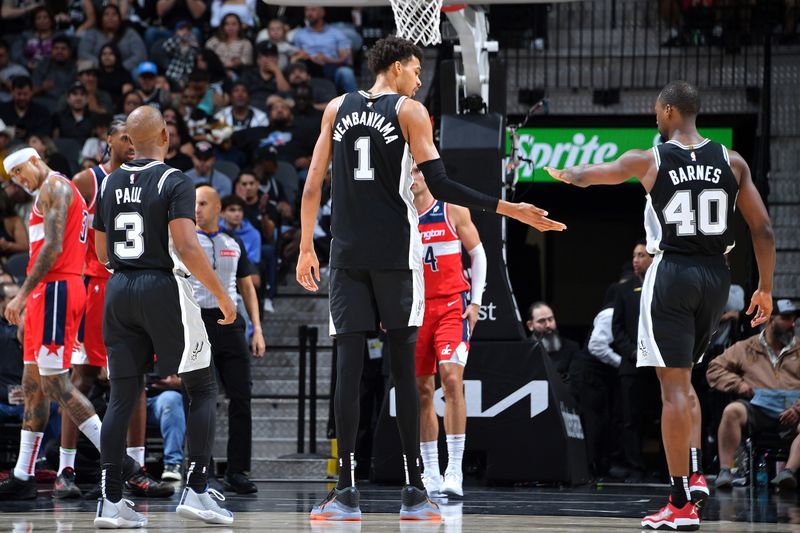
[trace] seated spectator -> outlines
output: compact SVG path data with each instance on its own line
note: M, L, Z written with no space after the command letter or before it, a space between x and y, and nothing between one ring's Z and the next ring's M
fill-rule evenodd
M183 452L186 429L186 422L183 399L181 391L181 379L176 375L171 375L163 379L156 375L153 380L148 379L147 390L147 425L158 425L164 442L163 465L162 480L181 481L181 467L184 456Z
M223 108L217 113L216 118L232 127L234 131L239 131L255 127L265 127L269 126L269 120L265 112L250 105L250 95L247 85L242 82L237 82L230 87L229 98L230 105Z
M137 86L137 90L142 99L143 103L155 107L160 110L170 102L171 97L168 89L158 83L158 68L156 64L149 61L145 61L138 65L135 71Z
M86 89L81 82L77 81L70 88L67 97L67 108L59 112L54 116L53 125L53 136L56 138L60 137L77 139L81 144L87 139L93 135L93 118L94 114L89 109Z
M89 110L94 113L112 113L114 109L112 98L108 93L98 88L97 77L98 67L94 60L81 60L77 61L78 80L86 90ZM57 110L60 111L67 107L66 96L62 96L57 105Z
M800 437L797 432L800 419L800 344L795 334L795 325L798 313L796 306L790 300L778 300L769 321L761 333L736 343L709 363L706 375L709 385L717 391L737 395L741 398L727 405L724 409L718 432L720 471L715 483L716 489L731 489L733 479L731 471L734 454L740 443L743 429L751 436L765 431L777 433L787 438L794 437L786 467L771 482L785 489L794 489L797 484L796 475L800 462ZM768 391L783 392L787 397L794 396L796 400L785 409L785 401L776 410L760 396Z
M239 18L236 14L230 13L224 16L222 23L217 30L215 35L208 40L206 44L207 48L215 52L222 62L225 68L230 70L239 71L242 67L251 65L253 61L253 47L251 42L245 38L241 22Z
M55 20L60 27L66 27L66 31L71 33L78 37L82 36L87 30L95 27L96 21L96 11L92 0L72 0L65 2L52 2L57 5L60 4L60 8L56 8Z
M65 156L61 154L52 139L48 136L31 135L26 140L26 144L35 149L39 155L48 165L53 170L59 172L67 177L71 176L72 166ZM27 221L28 217L24 216L22 220Z
M9 198L4 190L0 189L0 217L2 217L2 224L0 224L0 256L3 260L17 253L24 252L28 252L29 242L27 230L22 220L14 210L13 202Z
M144 39L148 50L152 49L153 45L160 39L168 39L174 35L174 31L179 23L185 23L190 27L202 27L208 18L208 0L172 0L168 1L151 2L156 5L148 26L144 34ZM199 28L195 37L201 38Z
M94 136L86 139L81 151L81 160L90 159L102 162L106 159L106 153L108 148L107 137L107 132L112 120L112 115L103 113L101 114L95 114L92 119L94 131Z
M285 161L292 164L303 176L309 166L316 138L307 126L295 122L293 111L288 102L282 98L275 98L269 110L270 134L260 142L260 146L273 146L277 151L279 160Z
M52 49L53 39L55 35L55 22L53 16L47 8L40 5L33 13L32 17L33 23L31 30L23 32L17 40L15 49L12 53L15 60L22 64L25 64L29 71L34 71L40 62L51 55Z
M11 82L14 77L19 76L29 76L28 71L22 66L11 61L11 57L8 43L4 40L0 38L0 102L4 103L11 101Z
M50 113L46 107L32 101L33 93L33 86L31 78L27 76L18 76L12 79L12 101L0 104L0 117L7 127L15 127L15 139L21 140L32 134L41 135L50 135L52 128L52 122Z
M199 48L198 40L187 21L179 21L176 26L176 30L174 35L162 43L162 48L169 60L166 72L166 77L180 86L184 86L194 68Z
M121 63L120 54L115 44L111 43L107 43L102 47L98 57L98 79L97 84L98 88L106 92L112 96L116 108L120 101L122 95L133 89L133 83L131 72L123 67Z
M68 37L61 35L53 38L52 51L50 57L40 61L32 76L34 88L34 95L54 107L58 101L67 91L77 76L76 63L72 43Z
M169 142L168 151L165 158L165 163L170 166L185 172L193 167L193 163L192 158L181 150L184 140L176 123L172 121L167 121L167 131L169 135Z
M99 27L90 29L81 37L78 56L83 59L93 59L98 56L103 46L110 42L115 43L119 50L123 68L131 70L147 59L147 52L143 40L134 29L126 26L123 22L119 7L110 3L101 9Z
M294 101L293 112L296 121L301 128L306 131L315 138L319 136L323 111L318 110L314 105L311 87L305 83L292 88L293 90L292 96Z
M306 84L311 87L312 98L316 109L323 112L329 101L337 96L336 87L331 81L324 78L312 78L305 63L297 62L290 65L286 73L287 78L293 89Z
M186 176L190 178L196 186L202 184L212 186L218 193L222 197L230 195L232 191L232 179L214 168L214 164L216 160L214 153L215 148L209 141L199 141L194 144L194 148L192 158L193 168L186 172Z
M136 108L144 105L144 101L140 93L134 89L123 95L119 111L123 116L123 120Z
M334 82L341 92L351 92L357 90L357 85L354 72L350 66L352 54L350 41L341 31L326 24L324 19L325 11L322 6L307 6L305 9L306 27L300 29L295 32L293 42L300 50L292 60L303 60L308 62L313 74L320 75Z
M4 29L7 30L13 28L18 28L9 33L15 34L28 26L28 20L26 20L33 12L42 7L43 2L39 1L27 2L22 2L10 0L3 0L2 5L2 19L4 23Z
M210 25L213 29L224 25L226 19L229 14L234 14L241 22L244 26L251 27L255 27L256 23L256 0L235 0L231 1L225 0L213 0L211 4L211 10Z
M209 71L195 69L189 76L187 87L194 90L198 98L196 107L209 117L213 116L216 110L220 108L224 102L224 93L221 92L221 86L211 86L210 74Z
M278 61L280 69L286 69L291 62L291 58L297 53L298 49L287 40L287 27L283 20L276 18L269 21L268 27L260 31L256 38L256 45L267 40L277 47L278 55Z
M581 348L575 341L566 338L559 334L556 320L552 309L545 302L535 302L529 306L527 327L531 334L530 341L535 342L540 342L552 361L556 371L560 376L565 384L569 387L576 370L575 357ZM570 391L577 397L577 391Z
M266 99L270 96L279 92L288 93L291 88L278 64L277 48L271 42L262 42L256 46L256 65L242 72L241 80L249 88L252 100L256 106L262 108L266 108Z
M199 51L197 56L194 70L207 72L209 86L213 89L215 93L221 96L225 94L225 85L237 77L229 74L218 55L212 49L204 48ZM220 101L220 105L225 102Z
M260 264L261 254L261 236L259 231L251 225L249 221L244 218L244 209L245 205L244 200L234 195L227 195L221 199L222 213L222 220L220 224L221 227L228 230L241 239L245 247L248 258L253 265Z

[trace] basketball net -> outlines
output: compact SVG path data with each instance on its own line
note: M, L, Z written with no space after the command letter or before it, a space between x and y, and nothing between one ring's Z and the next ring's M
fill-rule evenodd
M397 28L397 36L406 39L410 40L416 44L429 45L441 43L440 24L440 19L443 0L390 0Z

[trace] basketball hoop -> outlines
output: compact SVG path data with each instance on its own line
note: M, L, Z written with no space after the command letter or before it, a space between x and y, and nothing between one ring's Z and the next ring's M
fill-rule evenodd
M411 41L417 44L428 45L438 44L441 42L440 19L443 1L439 0L390 0L397 28L397 36Z

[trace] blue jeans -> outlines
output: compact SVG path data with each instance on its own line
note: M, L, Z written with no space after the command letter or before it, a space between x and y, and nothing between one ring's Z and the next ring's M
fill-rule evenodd
M48 424L45 428L40 450L40 456L49 440L54 439L58 442L60 440L61 428L61 416L58 410L58 404L55 402L50 402L50 412ZM0 401L0 421L23 421L24 409L24 405L11 405Z
M357 83L354 71L351 67L344 65L327 64L323 66L323 71L325 78L333 80L339 90L345 93L352 92L357 90Z
M174 390L167 390L156 396L147 399L147 422L151 425L158 424L164 441L164 454L163 463L166 465L181 464L184 456L183 449L186 430L186 422L182 394Z

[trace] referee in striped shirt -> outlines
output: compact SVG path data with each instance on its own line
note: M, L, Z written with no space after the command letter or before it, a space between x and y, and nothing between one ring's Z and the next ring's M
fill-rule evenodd
M250 349L255 357L264 357L265 343L262 331L257 296L251 277L255 270L249 261L243 245L239 239L221 230L219 224L221 205L219 196L215 189L207 185L200 185L196 191L196 206L195 211L198 239L215 272L230 296L235 302L237 287L254 327L252 342L249 350L245 338L245 322L239 314L232 324L222 325L217 322L221 317L215 298L197 279L191 278L195 298L201 308L201 313L210 341L214 363L229 400L228 414L229 420L228 434L226 482L228 487L240 494L257 493L257 488L248 478L246 473L250 470L252 435L250 358Z

